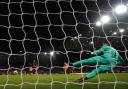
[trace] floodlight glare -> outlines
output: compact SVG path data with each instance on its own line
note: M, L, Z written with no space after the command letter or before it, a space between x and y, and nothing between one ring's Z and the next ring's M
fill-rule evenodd
M114 32L113 35L117 35L117 32Z
M122 4L123 5L119 5L115 8L115 12L118 14L122 14L127 12L127 7L126 6Z
M103 15L105 16L102 16L100 20L101 20L102 23L108 23L110 21L110 17L107 15Z
M50 51L50 55L53 56L54 54L53 50L51 53Z
M45 55L47 55L46 51L44 54Z
M97 21L96 24L96 26L101 26L103 24L99 21Z
M76 35L74 38L75 39L77 39Z
M94 44L93 40L91 43L90 41L90 44Z
M123 33L124 31L124 29L120 29L119 32Z

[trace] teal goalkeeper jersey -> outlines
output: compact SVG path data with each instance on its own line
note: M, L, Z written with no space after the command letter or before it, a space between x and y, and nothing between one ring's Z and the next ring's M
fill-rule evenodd
M110 46L105 45L103 46L98 50L94 51L96 52L91 52L96 55L103 54L101 56L109 60L111 60L111 62L116 62L116 64L123 64L124 62L123 58L122 58L116 49Z

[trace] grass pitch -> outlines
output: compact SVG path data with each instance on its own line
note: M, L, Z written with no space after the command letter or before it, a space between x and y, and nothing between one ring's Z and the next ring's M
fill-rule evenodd
M34 75L4 75L0 75L0 89L128 89L128 73L116 73L115 75L112 73L107 73L109 74L103 73L105 74L99 74L101 75L97 76L96 77L85 82L84 84L78 83L73 82L73 81L81 76L80 74L66 74L68 75L62 74L55 74L49 75L51 74Z

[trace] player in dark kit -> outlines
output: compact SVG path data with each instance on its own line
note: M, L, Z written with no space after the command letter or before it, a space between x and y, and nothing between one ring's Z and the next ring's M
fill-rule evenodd
M33 71L32 69L33 74L36 74L38 66L37 65L37 64L36 60L33 60L32 65Z

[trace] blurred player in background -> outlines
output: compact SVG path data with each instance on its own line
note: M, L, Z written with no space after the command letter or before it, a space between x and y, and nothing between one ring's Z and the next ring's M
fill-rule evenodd
M29 74L32 74L33 68L32 69L32 64L29 64Z
M73 73L74 71L72 70L75 70L71 67L69 67L69 64L65 62L63 68L65 73Z
M35 74L37 73L38 66L36 60L33 60L32 65L32 69L33 67L32 73Z
M63 68L65 73L66 73L69 67L69 66L65 61Z
M29 74L36 74L37 72L38 66L36 60L33 60L32 63L29 64Z

